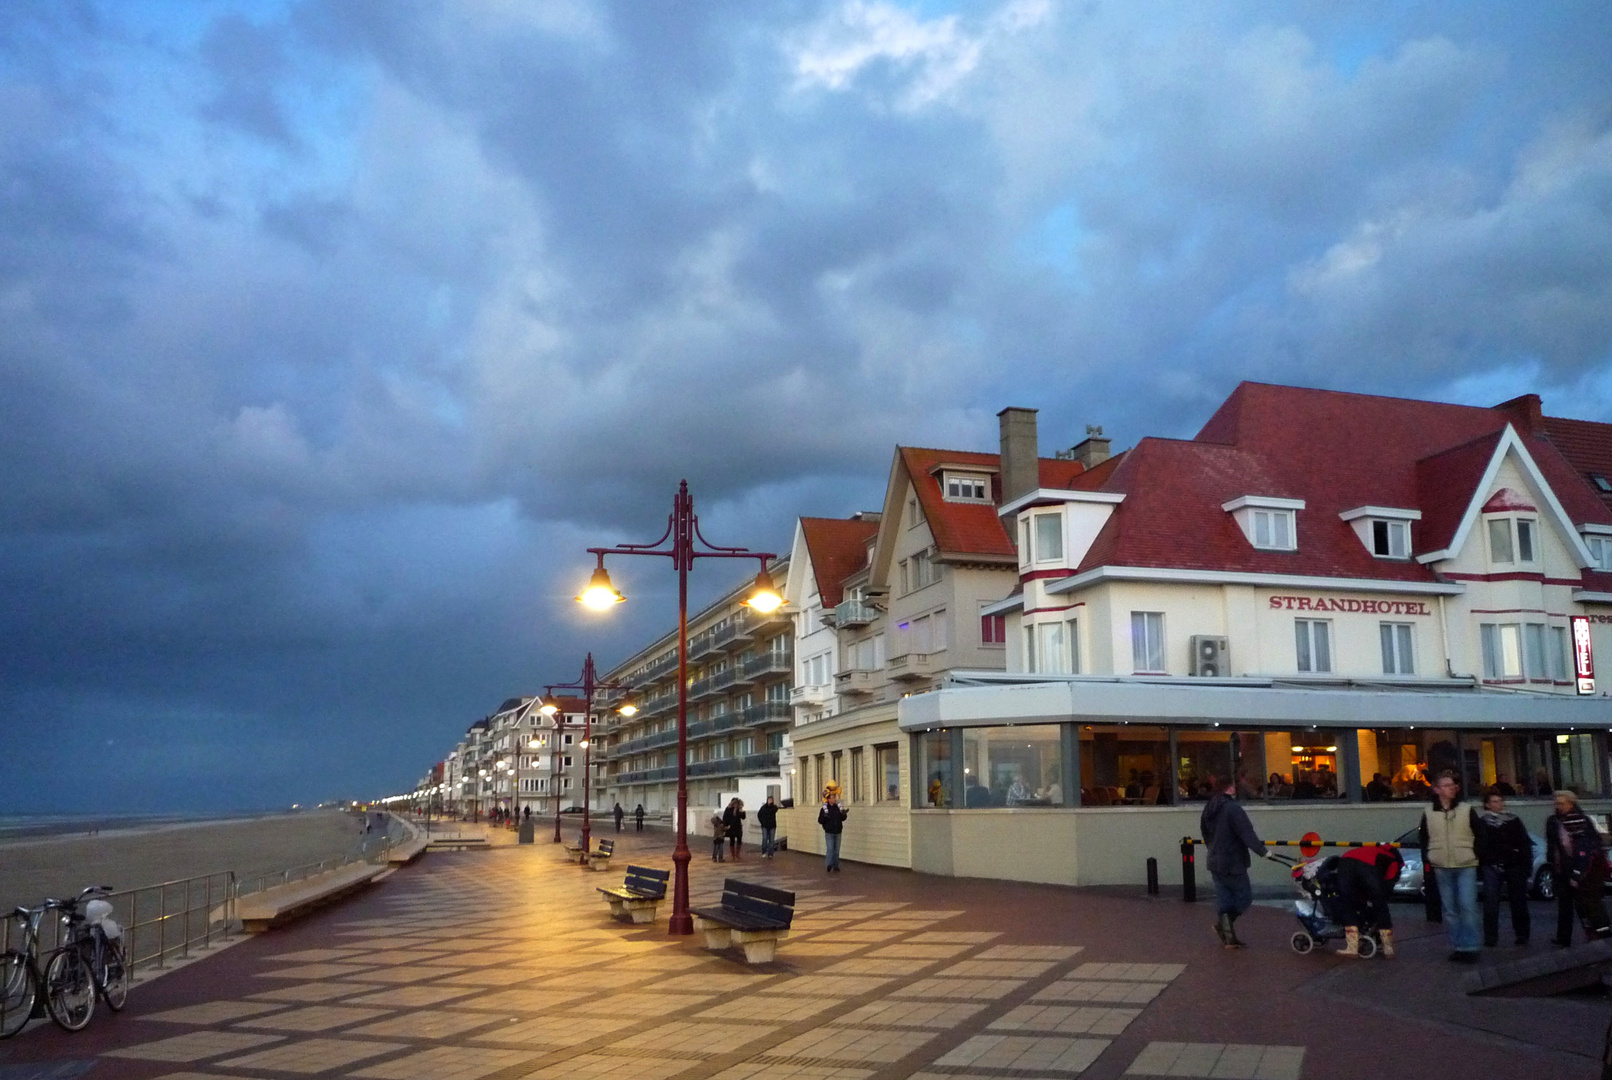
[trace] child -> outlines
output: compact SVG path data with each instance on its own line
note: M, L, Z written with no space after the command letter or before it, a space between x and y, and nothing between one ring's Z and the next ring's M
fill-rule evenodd
M713 814L710 820L710 824L713 840L713 861L725 862L724 848L725 826L721 811Z

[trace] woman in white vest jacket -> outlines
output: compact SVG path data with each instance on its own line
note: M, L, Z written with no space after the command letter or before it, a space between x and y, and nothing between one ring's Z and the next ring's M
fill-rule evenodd
M1455 962L1476 962L1481 945L1477 887L1479 861L1474 847L1479 821L1477 807L1461 803L1458 783L1451 771L1441 772L1434 784L1432 804L1424 810L1419 829L1424 871L1431 869L1435 876L1442 907L1444 926L1453 950L1448 959Z

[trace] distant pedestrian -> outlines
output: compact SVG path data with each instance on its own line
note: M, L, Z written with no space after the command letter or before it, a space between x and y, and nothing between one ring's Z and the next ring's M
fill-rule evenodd
M1225 948L1245 948L1246 944L1236 937L1234 927L1235 922L1252 904L1252 887L1249 875L1250 852L1268 857L1268 849L1256 834L1246 812L1237 800L1235 778L1228 777L1221 781L1200 815L1200 830L1208 852L1208 866L1216 893L1217 915L1215 930Z
M725 827L722 814L720 810L711 815L709 825L713 840L713 861L721 862L725 861L724 848L724 841Z
M820 809L818 821L825 834L825 872L840 872L839 856L844 822L848 817L848 811L839 805L839 794L837 786L832 786L825 790L825 800Z
M1348 912L1345 927L1345 947L1336 951L1341 957L1358 958L1361 929L1369 919L1377 934L1383 957L1392 959L1395 955L1392 933L1392 917L1389 903L1392 886L1398 879L1403 868L1403 861L1397 849L1384 843L1346 850L1338 860L1338 884L1341 897Z
M645 809L640 802L636 807L634 813L636 831L643 831L645 815Z
M1602 900L1607 876L1607 859L1603 844L1593 821L1578 807L1576 793L1564 790L1554 793L1555 812L1546 821L1547 856L1554 871L1558 912L1555 944L1562 946L1570 945L1575 911L1587 939L1608 937L1608 917Z
M615 828L618 833L623 832L623 824L625 815L625 811L618 801L616 802L613 809L613 813L615 824Z
M1475 846L1483 895L1482 902L1484 946L1498 946L1501 899L1505 898L1509 903L1513 935L1517 945L1527 945L1531 924L1527 893L1534 862L1533 844L1526 828L1519 818L1506 811L1504 795L1497 786L1488 790L1480 814Z
M774 796L768 795L762 807L757 809L757 819L761 832L762 858L772 858L776 849L776 822L778 809Z
M523 815L525 822L530 822L531 816L532 816L530 803L524 807Z
M1448 958L1454 962L1476 963L1480 953L1479 916L1477 896L1478 864L1476 837L1480 824L1477 808L1461 802L1459 784L1453 772L1447 770L1439 774L1433 786L1432 804L1424 810L1419 829L1424 868L1432 867L1437 883L1446 935L1453 949Z
M729 849L735 861L740 861L742 856L743 822L747 816L741 799L734 797L723 812L724 831L729 843Z

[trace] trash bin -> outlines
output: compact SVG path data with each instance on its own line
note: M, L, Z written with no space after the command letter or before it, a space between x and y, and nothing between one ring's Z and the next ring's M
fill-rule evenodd
M521 844L530 844L534 842L534 827L531 818L525 818L520 821L518 841Z

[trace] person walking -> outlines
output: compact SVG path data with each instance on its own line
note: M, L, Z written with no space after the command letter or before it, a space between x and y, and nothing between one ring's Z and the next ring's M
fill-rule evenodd
M1208 865L1216 894L1217 914L1215 929L1224 947L1230 949L1247 947L1235 934L1234 923L1252 904L1252 887L1248 872L1251 852L1267 858L1269 851L1256 833L1244 809L1236 799L1236 782L1229 776L1221 782L1199 817L1202 838L1208 850Z
M1547 858L1554 871L1558 912L1555 945L1568 946L1572 941L1572 926L1575 912L1587 938L1591 940L1608 936L1608 917L1602 900L1607 876L1607 859L1603 844L1593 822L1578 806L1576 793L1564 790L1554 792L1555 811L1546 821Z
M837 789L831 789L825 792L825 800L819 811L819 823L825 833L825 871L832 873L840 872L839 856L844 822L848 817L848 811L839 805Z
M645 815L645 810L641 802L635 806L634 814L636 831L640 832L643 831Z
M776 823L778 807L773 796L769 795L762 807L758 808L757 819L761 832L762 857L768 859L772 858L776 849Z
M724 837L725 829L723 813L719 810L711 816L709 823L713 839L713 861L721 862L725 861L724 848Z
M625 816L625 811L619 802L614 803L613 813L616 833L623 832L623 824Z
M1499 917L1502 897L1508 901L1515 944L1528 944L1531 923L1527 893L1533 866L1533 845L1526 828L1518 817L1506 811L1504 795L1497 786L1490 788L1485 796L1475 843L1482 889L1483 934L1485 947L1497 947L1499 937Z
M734 796L722 814L725 832L734 861L740 861L742 857L743 822L747 816L743 808L743 801Z
M1459 784L1453 772L1447 770L1440 773L1433 786L1432 804L1424 810L1418 829L1424 867L1432 867L1437 883L1446 934L1453 950L1447 958L1453 962L1476 963L1480 950L1477 886L1479 861L1476 851L1476 836L1480 824L1477 808L1461 802Z
M1392 959L1395 955L1392 933L1392 917L1389 903L1392 885L1397 881L1403 868L1403 860L1396 849L1386 844L1376 844L1347 850L1338 860L1338 887L1350 920L1345 926L1345 946L1336 952L1340 957L1359 958L1360 933L1369 915L1371 925L1376 929L1383 957Z

